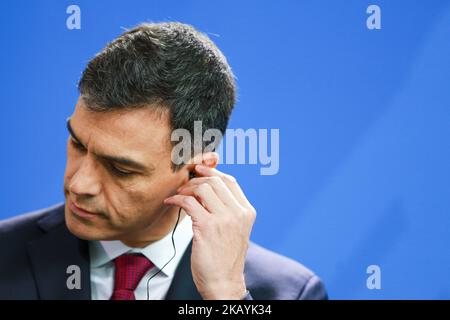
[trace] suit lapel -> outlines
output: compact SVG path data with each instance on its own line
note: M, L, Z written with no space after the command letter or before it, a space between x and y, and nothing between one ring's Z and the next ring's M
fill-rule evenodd
M90 299L90 276L89 259L88 242L80 240L70 233L63 221L56 226L50 226L48 232L41 237L28 243L28 251L39 294L41 299ZM67 283L68 278L75 273L73 270L68 272L68 266L78 266L79 270L81 289L69 289Z
M190 259L192 250L192 240L185 251L175 272L175 274L166 296L166 300L201 300L202 298L198 292L194 283L192 276Z

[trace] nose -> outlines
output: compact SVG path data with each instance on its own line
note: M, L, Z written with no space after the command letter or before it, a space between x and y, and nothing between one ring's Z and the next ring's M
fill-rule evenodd
M92 157L86 156L81 162L79 167L71 179L68 188L71 193L81 197L93 197L99 195L101 191L101 185L98 173L98 169L97 165Z

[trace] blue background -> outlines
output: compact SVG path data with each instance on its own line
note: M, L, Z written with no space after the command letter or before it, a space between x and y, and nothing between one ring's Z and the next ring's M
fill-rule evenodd
M280 170L276 176L260 176L260 165L222 165L221 170L234 174L259 213L251 239L265 246L300 261L315 271L324 281L332 299L363 299L397 298L450 299L450 293L450 158L450 1L178 1L148 1L0 1L1 65L1 103L0 132L1 146L0 219L63 201L62 184L65 164L66 118L72 113L77 97L76 84L87 61L109 41L128 28L145 21L179 21L191 24L208 34L225 53L238 79L239 98L229 128L280 128ZM366 9L371 3L381 6L382 30L368 30ZM372 264L381 266L381 290L369 290L366 286L366 267ZM68 30L66 8L73 3L81 7L81 30Z

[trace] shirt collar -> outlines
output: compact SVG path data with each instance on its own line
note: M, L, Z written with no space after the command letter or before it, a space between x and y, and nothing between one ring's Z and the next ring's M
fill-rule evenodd
M161 272L168 276L173 276L176 268L185 250L192 239L192 222L190 217L186 215L179 224L174 234L174 240L176 248L176 256L164 267L165 264L170 260L174 253L172 242L172 230L161 239L143 248L133 248L126 245L119 240L105 241L89 241L91 268L99 268L112 261L119 256L126 253L140 253L147 257L158 269L164 268Z

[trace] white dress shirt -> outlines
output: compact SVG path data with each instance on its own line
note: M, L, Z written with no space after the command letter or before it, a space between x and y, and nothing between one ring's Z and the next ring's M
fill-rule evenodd
M172 231L161 239L151 244L144 248L132 248L127 246L120 241L89 241L90 268L91 296L92 300L108 300L112 296L114 285L114 274L115 266L113 260L119 256L126 253L140 253L147 257L155 266L150 269L140 282L134 292L136 300L147 300L147 282L149 278L163 268L149 283L148 289L149 299L154 300L161 300L165 298L173 279L175 271L187 247L192 239L192 220L187 214L180 222L174 234L174 240L176 248L176 256L164 268L163 267L170 259L174 253L172 242Z

